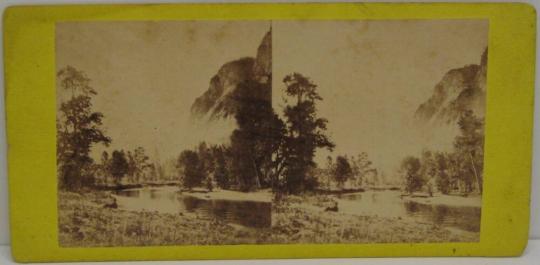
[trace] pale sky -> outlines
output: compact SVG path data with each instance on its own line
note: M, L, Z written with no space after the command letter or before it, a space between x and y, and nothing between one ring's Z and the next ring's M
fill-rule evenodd
M488 43L488 20L396 20L392 21L273 21L273 103L276 110L282 109L283 77L292 72L298 72L311 78L324 100L318 104L319 115L329 120L328 131L336 145L334 156L338 154L356 155L363 151L367 153L377 167L389 175L393 174L401 161L407 155L418 155L422 149L443 150L451 147L454 132L444 128L417 128L412 121L416 108L432 95L435 86L449 70L471 64L479 64L482 54ZM328 153L319 151L317 161L323 164Z
M329 119L329 133L337 145L334 154L356 154L366 151L377 166L390 174L405 155L418 153L422 148L441 149L450 147L452 139L447 129L427 130L411 126L415 109L432 94L434 87L450 69L479 62L488 40L488 20L425 20L397 21L273 21L273 103L277 113L282 113L283 85L281 81L286 74L298 72L310 77L319 87L319 92L324 99L319 105L320 116ZM208 89L210 79L224 63L247 56L254 57L258 46L270 26L270 21L208 21L204 22L171 21L167 22L99 22L57 23L56 61L58 69L70 65L85 72L98 93L94 100L94 109L105 113L104 123L107 134L114 140L111 149L133 149L138 146L144 146L152 157L158 149L161 160L176 157L182 150L196 146L200 141L219 142L228 140L234 121L207 124L190 120L190 108L195 99ZM322 161L327 154L319 151L317 161ZM62 101L62 91L57 96Z

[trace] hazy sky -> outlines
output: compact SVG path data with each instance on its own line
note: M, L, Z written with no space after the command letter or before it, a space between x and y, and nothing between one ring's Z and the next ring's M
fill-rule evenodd
M111 149L133 149L138 146L144 146L153 158L157 149L161 160L177 156L182 150L195 147L201 140L216 142L229 139L234 121L214 123L198 122L190 118L190 108L196 97L201 95L208 89L210 80L224 63L247 56L255 57L259 45L270 26L270 21L244 22L204 21L200 22L181 21L165 22L103 22L59 23L56 28L57 40L56 44L57 68L61 68L70 65L85 72L98 93L93 102L96 110L103 112L105 116L104 123L107 133L113 140ZM102 149L98 148L96 153L101 153Z
M356 154L365 150L377 166L390 173L405 155L418 153L422 148L441 149L449 146L452 140L447 131L418 129L412 125L412 118L417 107L431 95L434 87L448 70L479 62L481 54L487 45L488 20L417 20L413 21L273 21L273 98L276 111L282 112L282 79L287 73L298 72L311 78L319 87L319 91L324 99L319 105L320 116L329 118L329 133L337 145L334 154ZM193 147L203 139L213 142L227 140L234 122L203 123L190 120L190 108L195 98L208 89L210 79L224 63L247 56L254 57L258 46L271 24L267 21L226 22L222 21L204 22L177 21L173 22L101 22L57 23L57 69L70 65L85 72L92 81L92 85L99 93L94 100L95 109L105 113L104 123L108 135L114 140L111 149L133 149L138 146L144 146L152 157L158 149L161 160L174 157L182 150ZM327 153L319 151L317 161L323 160ZM59 103L64 96L59 90Z
M450 148L454 133L445 128L432 129L414 127L412 118L417 107L430 97L435 86L450 69L470 64L479 64L481 55L487 46L488 36L488 20L421 20L401 21L273 21L273 49L274 107L280 109L283 86L282 79L287 73L298 72L310 77L319 87L318 91L324 99L319 105L319 115L328 119L328 130L337 145L334 154L357 154L365 150L376 165L389 174L395 170L405 155L417 154L425 147L433 150ZM327 152L318 152L318 162L324 161Z

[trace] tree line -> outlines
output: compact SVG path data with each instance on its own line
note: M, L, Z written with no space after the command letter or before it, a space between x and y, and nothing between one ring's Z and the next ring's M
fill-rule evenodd
M204 187L211 190L215 187L248 191L269 188L275 192L288 193L300 193L321 188L330 188L330 182L341 188L345 182L353 180L360 187L365 174L377 172L372 167L365 152L356 157L338 156L335 163L330 159L326 169L322 169L313 161L317 149L325 148L332 151L335 145L326 133L328 120L317 115L317 104L324 99L317 93L317 86L309 78L294 72L283 79L286 106L282 110L281 116L274 111L271 102L271 85L253 80L244 81L228 96L234 103L232 107L237 127L231 134L229 143L220 145L211 145L203 141L194 149L181 151L175 163L177 179L184 188ZM104 151L99 162L94 161L90 154L92 148L100 143L108 147L113 139L105 135L102 125L103 113L93 110L92 99L97 93L90 85L90 79L80 70L68 66L57 73L60 88L70 92L71 97L61 104L57 121L57 154L59 187L70 190L103 185L120 185L124 183L140 183L164 175L162 166L151 162L143 147L139 147L132 151L114 150L110 153Z
M92 97L98 94L90 85L90 79L81 71L68 65L57 73L60 88L68 91L69 99L61 103L57 120L57 151L58 179L59 187L63 189L75 190L103 185L107 186L110 184L119 185L123 182L130 183L139 183L146 177L156 174L155 165L149 161L149 157L145 153L144 148L138 147L132 151L114 150L109 154L106 150L102 154L100 163L96 162L90 155L92 147L98 144L109 146L112 141L110 137L106 136L102 127L103 114L93 110Z
M214 181L220 188L250 191L266 188L287 193L298 193L315 189L317 184L312 172L316 165L314 158L316 149L321 148L334 149L334 144L325 133L327 120L316 115L316 103L323 99L316 91L317 86L301 74L294 73L283 78L287 103L283 110L283 118L276 114L271 104L271 85L252 80L243 81L229 96L234 103L234 116L237 126L230 137L230 144L208 146L203 142L194 150L185 150L179 155L177 167L182 177L183 186L189 189L198 186L213 187Z
M343 188L348 181L354 187L361 187L369 174L377 178L378 173L365 152L355 156L338 155L335 159L328 157L326 168L320 168L314 161L316 150L323 148L332 151L335 145L326 133L328 120L317 115L317 103L324 99L317 93L317 86L309 78L294 72L283 79L286 105L282 110L282 115L277 115L271 105L271 86L252 80L242 82L230 96L235 103L233 111L237 126L230 137L230 144L212 145L202 142L195 149L182 151L176 162L177 178L184 188L205 187L210 190L215 187L248 191L270 188L275 192L290 193L300 193L320 188L331 189L333 184L338 188ZM103 114L93 110L92 99L97 93L90 85L90 80L83 72L69 66L57 72L60 88L69 92L69 99L61 103L57 120L57 154L59 187L72 190L99 185L130 183L155 180L156 176L164 175L160 166L152 163L141 146L132 151L116 150L103 152L99 164L90 156L91 148L99 143L109 147L112 139L105 135L102 125ZM409 193L425 190L430 193L437 190L444 194L482 192L484 128L482 120L471 111L465 111L457 122L461 133L454 140L454 149L450 152L423 151L420 157L410 156L403 159L400 169L404 182L404 190Z
M138 183L150 181L152 175L156 174L156 168L154 164L149 161L149 157L145 153L145 149L142 147L138 147L132 151L117 150L113 150L110 155L106 150L102 152L100 164L97 165L96 177L101 177L95 180L95 182L102 185L107 186L112 183L116 185L121 185L123 181L125 183L138 184Z
M343 188L347 181L354 187L361 187L368 174L377 179L377 172L365 151L357 156L337 156L335 161L329 156L326 168L321 168L314 160L317 149L325 148L332 151L335 145L326 133L328 120L317 115L317 103L324 99L317 93L317 86L308 78L298 73L292 73L283 79L285 99L285 105L282 110L282 115L277 115L271 105L271 86L252 80L242 82L230 96L235 108L233 112L238 127L232 132L229 145L209 145L202 141L197 148L183 151L179 156L176 164L184 188L205 187L211 190L216 186L223 189L232 189L247 191L270 188L275 192L295 194L320 189Z
M321 184L327 189L332 189L334 183L337 189L343 189L346 183L350 183L349 188L359 188L366 185L370 176L378 183L378 170L374 168L372 162L370 161L366 152L362 152L357 156L337 155L335 159L331 156L327 156L327 162L326 167L323 171L323 177L327 180ZM372 185L376 183L368 183Z
M475 192L482 193L483 179L483 165L484 125L483 120L475 116L472 110L467 110L459 118L457 124L459 128L460 134L454 138L453 150L449 152L440 152L428 150L424 150L420 157L410 156L403 159L400 169L404 182L404 188L406 192L411 193L421 191L425 191L432 195L435 189L444 194L458 193L464 195Z
M211 145L203 141L195 148L181 152L175 162L176 179L185 188L203 187L211 190L215 187L247 191L270 188L275 192L290 193L300 193L321 188L331 189L330 183L339 188L343 188L345 182L352 182L353 186L360 187L367 174L378 174L364 152L357 156L337 156L335 163L330 156L326 169L321 168L313 161L317 149L325 148L332 151L335 145L326 133L328 120L317 115L317 103L324 99L317 93L317 86L309 78L294 72L283 79L285 99L286 104L280 117L274 110L271 103L271 85L252 80L243 81L228 97L235 103L232 107L237 127L231 134L229 144ZM90 154L92 148L100 143L108 147L113 139L105 135L102 125L103 113L93 110L92 99L97 93L90 85L90 80L83 72L68 66L57 73L60 88L71 92L71 97L61 104L57 121L57 153L59 186L64 189L75 190L85 187L105 186L149 182L165 175L162 165L151 163L143 147L126 151L122 150L104 151L99 162L94 161Z

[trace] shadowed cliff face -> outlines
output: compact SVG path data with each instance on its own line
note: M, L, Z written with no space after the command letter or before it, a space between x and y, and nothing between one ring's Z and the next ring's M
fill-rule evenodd
M262 42L258 48L257 55L255 60L255 64L253 69L253 73L257 81L263 84L269 85L271 81L272 67L272 35L270 30L265 36L262 41Z
M264 37L258 48L256 58L247 57L226 63L220 69L217 74L211 78L208 90L195 100L191 108L191 112L194 117L201 118L207 117L210 119L218 119L227 118L233 116L237 107L241 102L235 99L234 94L240 84L252 81L259 83L265 88L271 89L271 53L272 49L271 30ZM272 97L268 97L269 102Z
M457 121L461 114L468 110L472 110L476 116L483 117L485 113L486 78L487 62L487 48L483 53L479 64L468 65L461 68L450 70L435 87L433 94L427 101L421 104L415 113L415 118L422 123L436 123L451 124Z

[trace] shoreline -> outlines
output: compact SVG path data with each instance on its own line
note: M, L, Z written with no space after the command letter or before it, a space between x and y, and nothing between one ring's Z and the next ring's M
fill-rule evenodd
M473 207L482 208L482 195L472 195L465 197L457 195L446 195L438 193L431 197L404 195L399 191L388 189L383 190L379 189L363 189L361 190L348 190L341 193L316 193L311 196L327 196L340 200L339 196L343 195L366 194L384 192L389 192L396 193L396 197L398 197L405 201L414 202L427 205L443 205L453 207ZM182 190L176 186L164 184L166 185L155 185L122 189L126 191L141 189L150 189L154 188L165 189L174 189L180 194L189 196L204 200L217 200L246 201L263 202L272 203L274 195L270 189L259 190L259 191L244 192L232 190L216 189L212 191L208 191L205 189L196 188L190 191L186 190ZM118 190L101 190L108 192L113 192Z
M271 191L267 189L253 192L244 192L229 190L215 190L210 192L190 191L181 191L180 194L183 194L204 200L223 200L242 201L246 200L249 201L262 202L266 202L271 203L273 196Z
M402 199L408 201L429 205L443 205L453 207L471 207L482 208L482 196L478 195L465 197L454 195L448 195L438 194L431 197L420 197L402 196Z

